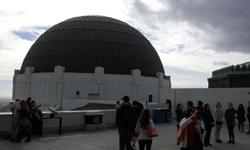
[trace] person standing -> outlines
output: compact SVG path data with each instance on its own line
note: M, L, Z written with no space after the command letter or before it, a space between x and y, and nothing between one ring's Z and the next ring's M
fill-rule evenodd
M187 101L187 109L191 108L192 106L193 108L193 102L191 101ZM187 112L187 110L183 111L181 115L181 119L183 119L185 116Z
M249 129L247 133L248 134L250 134L250 101L248 101L247 114L247 116L249 124Z
M116 104L116 111L120 108L121 104L120 106L120 101L117 101Z
M237 118L238 120L238 124L239 132L241 132L240 127L241 125L242 127L242 132L244 132L244 123L246 120L245 115L245 111L244 106L240 103L238 107L239 117Z
M156 129L155 128L153 121L151 119L150 111L148 109L144 109L141 113L141 114L138 120L136 128L136 134L139 134L138 140L139 144L139 150L144 150L146 146L146 150L150 150L152 145L152 137L147 137L147 133L146 126L148 125L151 129L152 131ZM140 131L140 135L139 133Z
M20 104L20 99L16 99L15 101L16 102L12 104L10 108L10 110L12 110L13 117L12 124L12 135L10 141L10 142L14 142L16 140L17 136L16 129L17 131L19 117L19 113L17 113L17 110Z
M177 105L175 107L176 123L177 129L177 133L178 133L180 121L181 121L181 117L183 105L181 103L177 103ZM179 145L179 142L177 142L177 145Z
M204 110L203 103L200 99L198 102L197 110L199 110L201 112Z
M137 122L140 116L140 112L141 114L140 108L138 108L138 102L137 101L133 101L132 103L132 107L134 108L136 112L136 113ZM132 139L132 145L133 149L136 149L135 145L137 141L139 135L139 131L138 133L134 132L134 135Z
M32 111L31 109L32 117L32 134L38 134L36 135L41 136L42 134L42 123L41 118L43 115L41 111L40 109L39 111L39 108L41 105L36 106L36 104L35 100L33 100L31 101L32 105Z
M219 143L223 143L222 142L220 139L220 131L222 127L222 118L224 115L223 111L220 109L222 105L221 104L220 102L217 102L216 107L216 109L214 109L214 114L216 127L215 134L215 141Z
M236 118L235 116L236 112L239 116L237 109L236 111L233 107L233 103L231 102L228 103L228 108L225 113L225 117L227 124L228 131L229 137L229 141L226 143L230 143L235 144L235 138L233 130L234 130L235 124L235 118Z
M181 141L179 146L181 150L202 150L203 148L202 140L201 139L203 138L204 134L202 134L201 129L202 119L197 119L197 108L193 107L192 107L188 109L186 114L184 118L181 120L180 124L180 128L183 130L185 130L185 136L183 141Z
M214 120L212 114L210 110L210 106L209 104L205 104L204 107L203 114L203 118L202 118L204 122L205 126L206 134L204 140L204 146L207 147L207 145L212 146L211 142L210 144L210 139L211 135L212 127L214 127Z
M124 150L124 149L126 145L126 150L133 150L132 145L131 147L131 142L133 134L134 134L137 120L136 117L136 113L133 107L129 105L129 98L128 96L124 96L122 99L123 101L123 105L117 110L116 119L116 126L118 127L119 137L119 146L120 150Z
M22 137L24 133L27 135L27 140L24 142L30 142L31 140L30 132L29 130L30 122L28 121L28 117L30 113L30 111L25 100L22 100L20 103L20 105L17 110L17 113L19 113L19 117L18 130L18 137L16 142L20 142Z

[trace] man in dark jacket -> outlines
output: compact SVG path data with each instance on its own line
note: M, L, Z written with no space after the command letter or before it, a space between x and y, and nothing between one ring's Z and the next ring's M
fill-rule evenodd
M183 119L185 117L186 113L189 108L193 107L193 102L191 101L187 101L187 110L183 111L181 115L181 119Z
M198 103L197 110L201 111L202 112L204 108L203 106L203 102L199 100Z
M133 150L132 146L131 145L132 136L134 135L134 131L136 126L137 119L135 109L131 106L129 104L129 98L128 96L124 96L122 99L123 101L123 105L117 110L116 119L116 126L118 127L119 133L119 140L120 150L124 150L124 149L126 145L126 150Z

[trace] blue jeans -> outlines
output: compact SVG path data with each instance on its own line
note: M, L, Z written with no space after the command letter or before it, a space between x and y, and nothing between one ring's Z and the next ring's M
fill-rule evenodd
M132 138L134 134L134 131L132 130L123 129L119 129L119 144L120 150L124 150L124 149L126 145L126 150L133 150L133 149L131 145Z
M15 125L13 122L13 126L11 127L13 127L12 131L12 135L11 139L16 139L17 137L17 135L16 130L18 126L17 122Z

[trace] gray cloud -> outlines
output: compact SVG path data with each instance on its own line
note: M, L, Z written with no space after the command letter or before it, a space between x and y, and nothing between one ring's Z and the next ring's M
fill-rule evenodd
M220 61L215 61L214 60L213 65L218 66L229 66L231 64L228 62L223 62L225 61L218 62Z
M170 21L175 22L185 22L192 26L196 27L204 31L207 34L203 36L206 48L211 48L219 52L234 52L249 53L250 51L249 46L250 48L250 10L249 8L250 4L250 0L241 0L237 1L233 0L223 1L210 0L196 1L188 1L178 0L160 1L161 5L166 8L158 11L153 11L150 6L145 4L139 0L134 0L133 4L132 2L131 14L129 14L135 18L140 18L151 27L156 28L157 21L163 24ZM195 36L198 36L193 33L189 33Z
M48 26L35 26L37 27L32 27L33 29L33 31L27 31L23 30L25 31L13 31L13 33L21 38L29 41L33 41L37 39L38 37L39 35L40 37L40 33L36 32L34 32L34 31L39 30L46 30L50 27Z
M37 38L39 34L35 32L23 32L21 31L17 32L19 31L14 31L13 33L23 39L30 41L34 41L36 38L37 40Z

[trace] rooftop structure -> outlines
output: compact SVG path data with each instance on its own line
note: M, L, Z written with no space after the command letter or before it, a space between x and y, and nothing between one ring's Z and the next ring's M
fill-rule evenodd
M209 84L209 88L233 88L246 87L250 87L250 62L245 62L247 63L239 64L235 66L234 65L219 69L212 72L212 78L209 78L208 80Z

